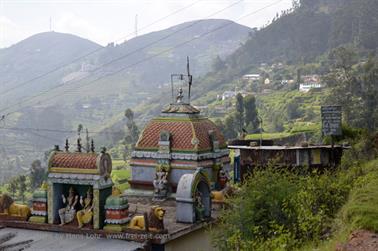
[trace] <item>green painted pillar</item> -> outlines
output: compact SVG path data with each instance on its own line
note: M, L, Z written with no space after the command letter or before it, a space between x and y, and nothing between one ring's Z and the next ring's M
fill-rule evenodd
M93 223L94 229L99 229L100 227L100 193L99 189L93 189L93 206L94 204L93 211Z

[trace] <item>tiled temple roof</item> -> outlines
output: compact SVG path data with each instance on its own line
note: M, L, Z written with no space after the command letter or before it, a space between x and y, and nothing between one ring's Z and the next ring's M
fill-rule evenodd
M165 117L161 117L152 120L147 124L142 133L136 146L136 150L145 149L157 150L159 146L160 134L161 131L167 131L170 133L171 141L171 151L186 151L195 152L210 151L212 148L212 143L210 139L209 131L214 131L220 147L223 148L226 146L224 137L220 131L213 122L205 118L195 118Z
M53 156L51 160L51 167L54 168L66 168L87 169L97 169L97 160L98 154L94 153L76 153L60 152L56 152Z

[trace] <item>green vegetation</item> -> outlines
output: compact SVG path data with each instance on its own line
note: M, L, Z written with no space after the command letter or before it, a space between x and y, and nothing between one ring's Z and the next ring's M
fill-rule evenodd
M262 139L266 140L281 139L294 135L292 133L284 132L281 133L269 133L255 134L251 134L247 135L246 139L255 140L259 140L262 135Z
M127 182L131 175L131 172L129 168L126 169L114 170L113 170L111 174L112 179L116 186L118 188L122 191L127 190L125 189L129 188L129 183Z
M378 232L378 210L377 206L378 200L378 185L377 181L378 177L378 160L373 160L361 166L358 171L360 173L358 178L355 180L347 201L338 213L336 217L333 221L333 225L332 229L333 233L330 237L322 241L312 242L306 244L301 250L306 250L310 251L315 250L330 251L334 251L337 244L340 243L344 243L348 240L349 236L352 231L361 229L368 230L375 232Z
M378 146L375 142L378 136L357 132L352 139L355 143L352 148L345 153L342 160L342 165L336 170L321 173L302 170L291 171L274 169L274 160L270 169L256 170L240 188L237 195L228 200L230 207L222 211L219 227L213 230L213 238L214 242L220 250L292 250L301 249L334 250L335 242L344 241L351 231L359 229L378 231L378 208L376 207L378 186Z

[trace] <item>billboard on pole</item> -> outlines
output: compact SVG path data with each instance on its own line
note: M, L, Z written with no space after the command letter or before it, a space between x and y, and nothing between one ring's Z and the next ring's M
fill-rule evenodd
M321 107L322 127L322 132L323 136L337 136L342 135L341 120L342 122L342 107L340 106L323 106Z

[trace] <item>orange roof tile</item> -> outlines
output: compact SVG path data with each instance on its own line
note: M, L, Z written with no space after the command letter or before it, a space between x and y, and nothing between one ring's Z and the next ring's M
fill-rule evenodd
M212 146L209 134L210 129L214 131L221 147L225 146L225 141L223 135L213 122L207 119L202 118L200 119L181 119L175 118L171 120L168 118L157 118L149 122L144 129L136 146L136 149L157 149L159 146L160 132L164 130L169 132L171 135L171 149L174 151L202 151L211 150ZM195 143L194 138L198 139L198 146L196 147Z
M76 153L60 152L56 152L52 158L51 167L62 168L68 168L89 169L97 169L96 161L97 161L98 154L92 153Z

